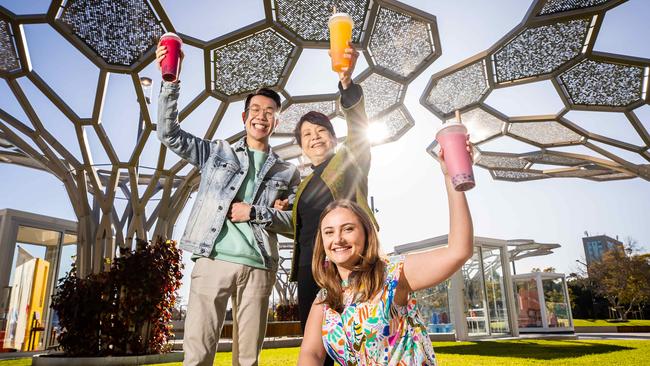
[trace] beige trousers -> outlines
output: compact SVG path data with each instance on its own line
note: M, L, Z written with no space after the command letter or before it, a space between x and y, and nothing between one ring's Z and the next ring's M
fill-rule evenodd
M232 298L233 327L232 366L250 366L257 365L266 329L269 298L276 280L276 272L259 269L240 264L200 257L196 262L191 275L190 293L184 329L184 366L202 366L213 365L215 355L225 317L228 300Z

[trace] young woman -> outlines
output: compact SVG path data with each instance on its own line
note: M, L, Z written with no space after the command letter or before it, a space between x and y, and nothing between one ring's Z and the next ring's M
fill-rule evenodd
M414 291L434 286L445 280L461 267L473 254L473 227L470 213L464 193L455 191L447 174L441 153L441 158L449 202L450 227L448 247L410 255L385 258L381 256L377 233L368 214L355 203L347 200L338 200L331 203L322 213L314 251L312 270L315 279L322 289L311 307L298 362L299 366L322 365L326 354L333 358L341 365L436 365L435 356L424 324L417 315L416 300L409 295Z

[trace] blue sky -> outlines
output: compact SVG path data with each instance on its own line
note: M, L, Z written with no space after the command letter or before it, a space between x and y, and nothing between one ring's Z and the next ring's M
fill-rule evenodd
M421 0L404 2L437 16L443 55L407 88L406 104L417 124L398 141L374 148L369 193L374 196L381 228L380 236L386 252L394 246L448 233L448 216L442 176L437 163L425 151L441 122L419 104L419 98L431 75L490 47L522 20L531 1L517 0L469 1L439 1ZM468 193L476 235L504 239L526 238L563 245L554 255L518 261L517 272L523 272L535 267L555 267L562 272L577 271L576 259L584 257L581 240L584 232L636 239L646 252L650 250L650 215L646 212L650 198L650 182L639 179L602 183L576 179L552 179L522 183L494 181L486 170L476 168L477 187ZM83 117L90 116L98 69L47 25L29 25L25 28L34 69ZM75 220L74 215L61 182L48 173L10 165L0 164L0 208L12 208ZM186 2L162 1L178 31L206 40L227 33L264 17L261 1L198 1ZM650 25L644 17L650 14L650 1L631 0L607 13L595 47L599 51L650 58L650 43L641 40L650 32ZM110 76L103 123L121 159L126 160L135 144L138 112L134 91L128 76L116 74ZM557 113L563 106L548 80L494 91L487 99L488 104L510 116ZM292 95L334 92L337 78L329 69L328 59L324 50L305 50L286 87ZM26 79L21 84L47 128L78 157L79 153L71 124ZM594 112L571 112L567 118L588 130L634 143L639 138L620 114ZM183 68L183 88L180 102L183 106L202 89L201 52L186 46L187 61ZM219 103L216 99L208 99L182 126L192 132L202 135ZM217 132L217 137L227 137L241 130L242 103L233 103ZM0 4L17 13L44 12L49 2L32 0L28 2L0 0ZM4 82L0 82L0 107L22 120L27 120ZM523 152L532 149L503 139L490 144L491 149ZM151 136L140 163L152 167L157 149L157 141ZM154 77L154 102L150 109L154 118L159 78L157 70L151 65L141 74ZM91 148L97 164L107 161L96 140L91 137ZM176 226L174 237L178 239L185 225L191 200ZM635 110L642 121L650 130L650 106ZM640 164L640 158L623 154L624 158ZM169 156L166 166L173 164L177 158ZM356 70L360 73L365 65L361 63Z

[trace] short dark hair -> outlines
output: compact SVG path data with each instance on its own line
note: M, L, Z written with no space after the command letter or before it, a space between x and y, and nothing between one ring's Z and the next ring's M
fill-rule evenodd
M310 111L302 116L296 126L294 130L294 136L299 146L301 145L301 127L304 122L309 122L323 127L327 129L332 136L336 139L336 135L332 124L329 118L325 114L315 111Z
M259 95L267 97L271 99L275 102L276 106L279 110L281 106L281 102L280 95L275 91L269 88L264 87L258 89L251 93L247 95L245 102L245 111L247 110L250 104L251 99L255 96Z

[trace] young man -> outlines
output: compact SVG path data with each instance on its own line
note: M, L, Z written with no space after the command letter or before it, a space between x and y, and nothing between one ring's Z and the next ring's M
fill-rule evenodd
M292 233L291 213L271 208L276 198L293 201L300 178L296 167L281 160L269 147L269 137L278 123L280 96L268 88L259 89L247 97L242 117L247 135L233 145L223 140L210 141L195 136L179 128L177 103L180 89L180 83L163 82L159 99L157 134L162 143L201 171L199 190L180 244L181 248L192 252L195 264L191 277L190 293L184 335L184 365L212 365L226 312L227 303L231 298L233 310L233 365L257 365L265 333L269 298L275 282L278 263L277 233ZM156 50L158 66L168 51L163 45Z

